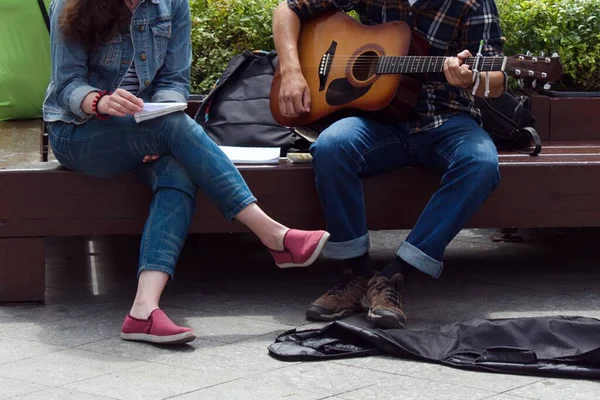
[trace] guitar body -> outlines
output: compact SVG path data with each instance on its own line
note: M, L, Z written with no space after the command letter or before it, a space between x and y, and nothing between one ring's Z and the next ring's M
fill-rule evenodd
M405 75L397 74L377 75L376 70L378 58L384 56L422 55L427 49L422 42L412 41L410 28L402 20L371 26L362 25L344 12L333 12L316 17L303 23L298 44L298 51L301 68L310 90L311 98L311 111L295 118L283 116L280 111L279 100L281 77L278 64L275 72L270 94L270 108L275 120L283 126L305 126L349 115L367 113L378 119L390 122L396 122L406 118L411 114L418 97L421 86L420 82Z

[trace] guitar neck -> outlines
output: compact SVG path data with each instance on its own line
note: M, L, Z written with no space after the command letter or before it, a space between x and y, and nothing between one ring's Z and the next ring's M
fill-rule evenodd
M398 74L421 73L443 73L445 56L385 56L380 58L377 64L377 74ZM502 56L495 56L491 57L468 57L464 62L473 70L477 65L477 70L481 72L490 71L504 71L506 64L506 57Z

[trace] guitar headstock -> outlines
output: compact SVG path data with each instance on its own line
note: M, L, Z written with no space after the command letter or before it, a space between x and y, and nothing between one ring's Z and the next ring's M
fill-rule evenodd
M509 75L513 76L518 79L527 79L546 82L555 82L561 79L563 72L563 68L558 54L554 53L551 57L545 56L542 52L540 56L531 55L529 52L526 54L519 54L507 57L505 72Z

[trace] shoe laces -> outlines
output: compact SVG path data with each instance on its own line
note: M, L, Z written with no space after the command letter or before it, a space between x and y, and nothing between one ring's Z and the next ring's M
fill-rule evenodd
M395 306L399 308L401 307L401 302L402 296L406 294L405 289L403 282L399 279L391 280L393 279L386 278L376 285L376 289L380 292L385 291L385 299Z
M345 275L342 279L337 282L327 293L329 295L340 295L340 296L347 292L351 285L352 281L357 278L350 275Z

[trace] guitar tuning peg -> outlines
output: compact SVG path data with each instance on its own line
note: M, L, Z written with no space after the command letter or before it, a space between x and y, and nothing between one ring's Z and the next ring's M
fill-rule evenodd
M533 80L531 84L532 88L533 88L535 89L537 84L537 80Z
M525 87L525 84L523 79L521 78L517 80L518 86L522 89L526 88Z
M529 51L527 51L526 54L527 56L531 56L533 54Z
M544 51L541 51L539 57L544 57L545 53Z
M552 85L550 83L546 83L543 87L543 89L547 91L550 90Z
M557 52L554 52L552 55L552 57L558 57L559 56Z

